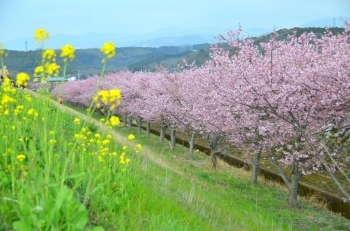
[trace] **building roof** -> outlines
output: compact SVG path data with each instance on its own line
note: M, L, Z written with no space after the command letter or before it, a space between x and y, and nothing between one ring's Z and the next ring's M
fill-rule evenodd
M68 80L64 77L52 77L50 78L46 78L46 81L49 82L64 82Z

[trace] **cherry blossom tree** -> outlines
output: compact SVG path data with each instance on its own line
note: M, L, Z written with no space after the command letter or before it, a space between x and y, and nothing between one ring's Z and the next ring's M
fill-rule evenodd
M232 79L231 85L226 91L235 97L231 100L237 109L243 107L243 111L255 114L257 118L249 121L256 123L260 144L268 154L271 161L279 171L289 190L289 207L297 207L297 190L300 179L303 175L326 169L332 174L332 170L324 157L324 146L320 145L322 141L321 137L330 122L340 120L348 114L347 107L343 107L348 104L349 60L349 45L348 28L342 35L333 35L329 32L319 39L312 33L304 34L297 38L295 34L289 36L288 41L276 41L277 34L273 35L269 42L260 44L262 53L259 52L259 47L255 47L252 40L238 41L235 33L229 32L227 41L238 51L230 58L227 53L219 49L214 50L213 58L218 66L225 70L224 74ZM290 180L282 165L293 167ZM220 91L225 93L225 86L230 85L225 83ZM348 195L343 189L343 194Z

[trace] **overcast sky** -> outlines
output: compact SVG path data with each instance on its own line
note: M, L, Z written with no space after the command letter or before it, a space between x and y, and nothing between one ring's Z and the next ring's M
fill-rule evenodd
M0 41L6 41L12 39L33 36L35 29L44 28L52 35L61 33L72 35L84 34L90 32L103 32L141 34L147 33L157 29L171 27L189 29L208 26L236 30L239 22L244 29L257 28L285 28L297 26L308 21L328 17L350 17L350 0L0 0Z

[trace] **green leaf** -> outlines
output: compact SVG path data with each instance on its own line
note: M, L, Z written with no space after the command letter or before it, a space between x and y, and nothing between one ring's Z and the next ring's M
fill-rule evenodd
M56 198L55 205L57 209L60 209L64 201L69 199L71 198L67 198L67 197L69 193L69 188L68 190L67 186L63 186L59 192Z
M96 226L92 228L88 228L84 230L86 231L104 231L106 230L102 227L100 226Z
M83 230L86 225L88 220L88 216L87 211L83 205L81 205L78 210L79 212L74 217L71 221L72 224L75 224L75 229L78 230Z
M13 223L13 226L14 230L19 231L29 231L33 230L32 228L27 225L24 221L17 221Z

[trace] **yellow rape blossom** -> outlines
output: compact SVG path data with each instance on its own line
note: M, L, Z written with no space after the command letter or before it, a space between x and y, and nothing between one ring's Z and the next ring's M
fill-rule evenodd
M106 42L101 48L101 52L105 54L108 59L109 57L109 59L115 56L116 50L116 49L113 43L111 42Z
M45 71L48 75L50 77L51 75L58 76L60 68L60 66L55 63L46 63L45 66Z
M6 106L7 104L16 102L16 101L15 99L11 97L6 94L3 94L2 97L1 101L1 105Z
M27 112L27 114L33 116L35 120L38 116L38 112L33 109L29 109Z
M128 140L134 140L135 138L136 137L132 134L129 134L128 136Z
M32 100L31 96L29 95L25 95L25 100L29 102Z
M44 67L40 65L41 66L37 66L34 71L34 75L41 75L44 71Z
M44 51L42 55L42 58L46 60L50 60L55 61L56 55L55 50L51 49L48 49Z
M26 156L22 154L18 154L20 155L17 155L17 159L21 162L25 160Z
M73 60L75 56L74 51L75 53L75 51L73 46L69 44L66 45L60 48L61 49L61 53L60 57L62 57L65 63L68 59Z
M118 89L112 89L110 90L109 91L110 97L109 102L118 102L120 100L121 96L121 91Z
M80 119L79 118L75 118L73 122L75 123L73 124L80 124Z
M16 77L16 83L18 86L25 87L27 86L27 81L30 80L30 76L27 74L23 72L21 72L17 74Z
M43 41L49 38L49 33L44 29L43 28L35 30L35 37L34 35L35 41L36 39L39 43L39 44L43 43Z
M119 118L115 116L111 116L110 120L110 124L113 126L117 126L121 123L120 122Z
M102 156L98 156L98 161L100 162L104 162L104 160Z
M137 144L135 148L135 152L138 153L142 148L141 144Z
M11 80L8 78L4 78L3 82L2 87L6 93L6 91L11 91Z
M97 93L93 98L93 101L96 102L96 107L99 108L101 107L101 103L107 106L109 106L109 110L112 111L120 104L121 95L121 91L118 89L113 89L109 90L102 90ZM101 109L101 111L103 110L105 109Z
M130 162L130 159L129 158L125 158L125 153L123 152L119 159L120 159L119 163L122 165L126 164Z
M108 145L110 142L110 140L106 140L108 139L102 141L102 145Z

